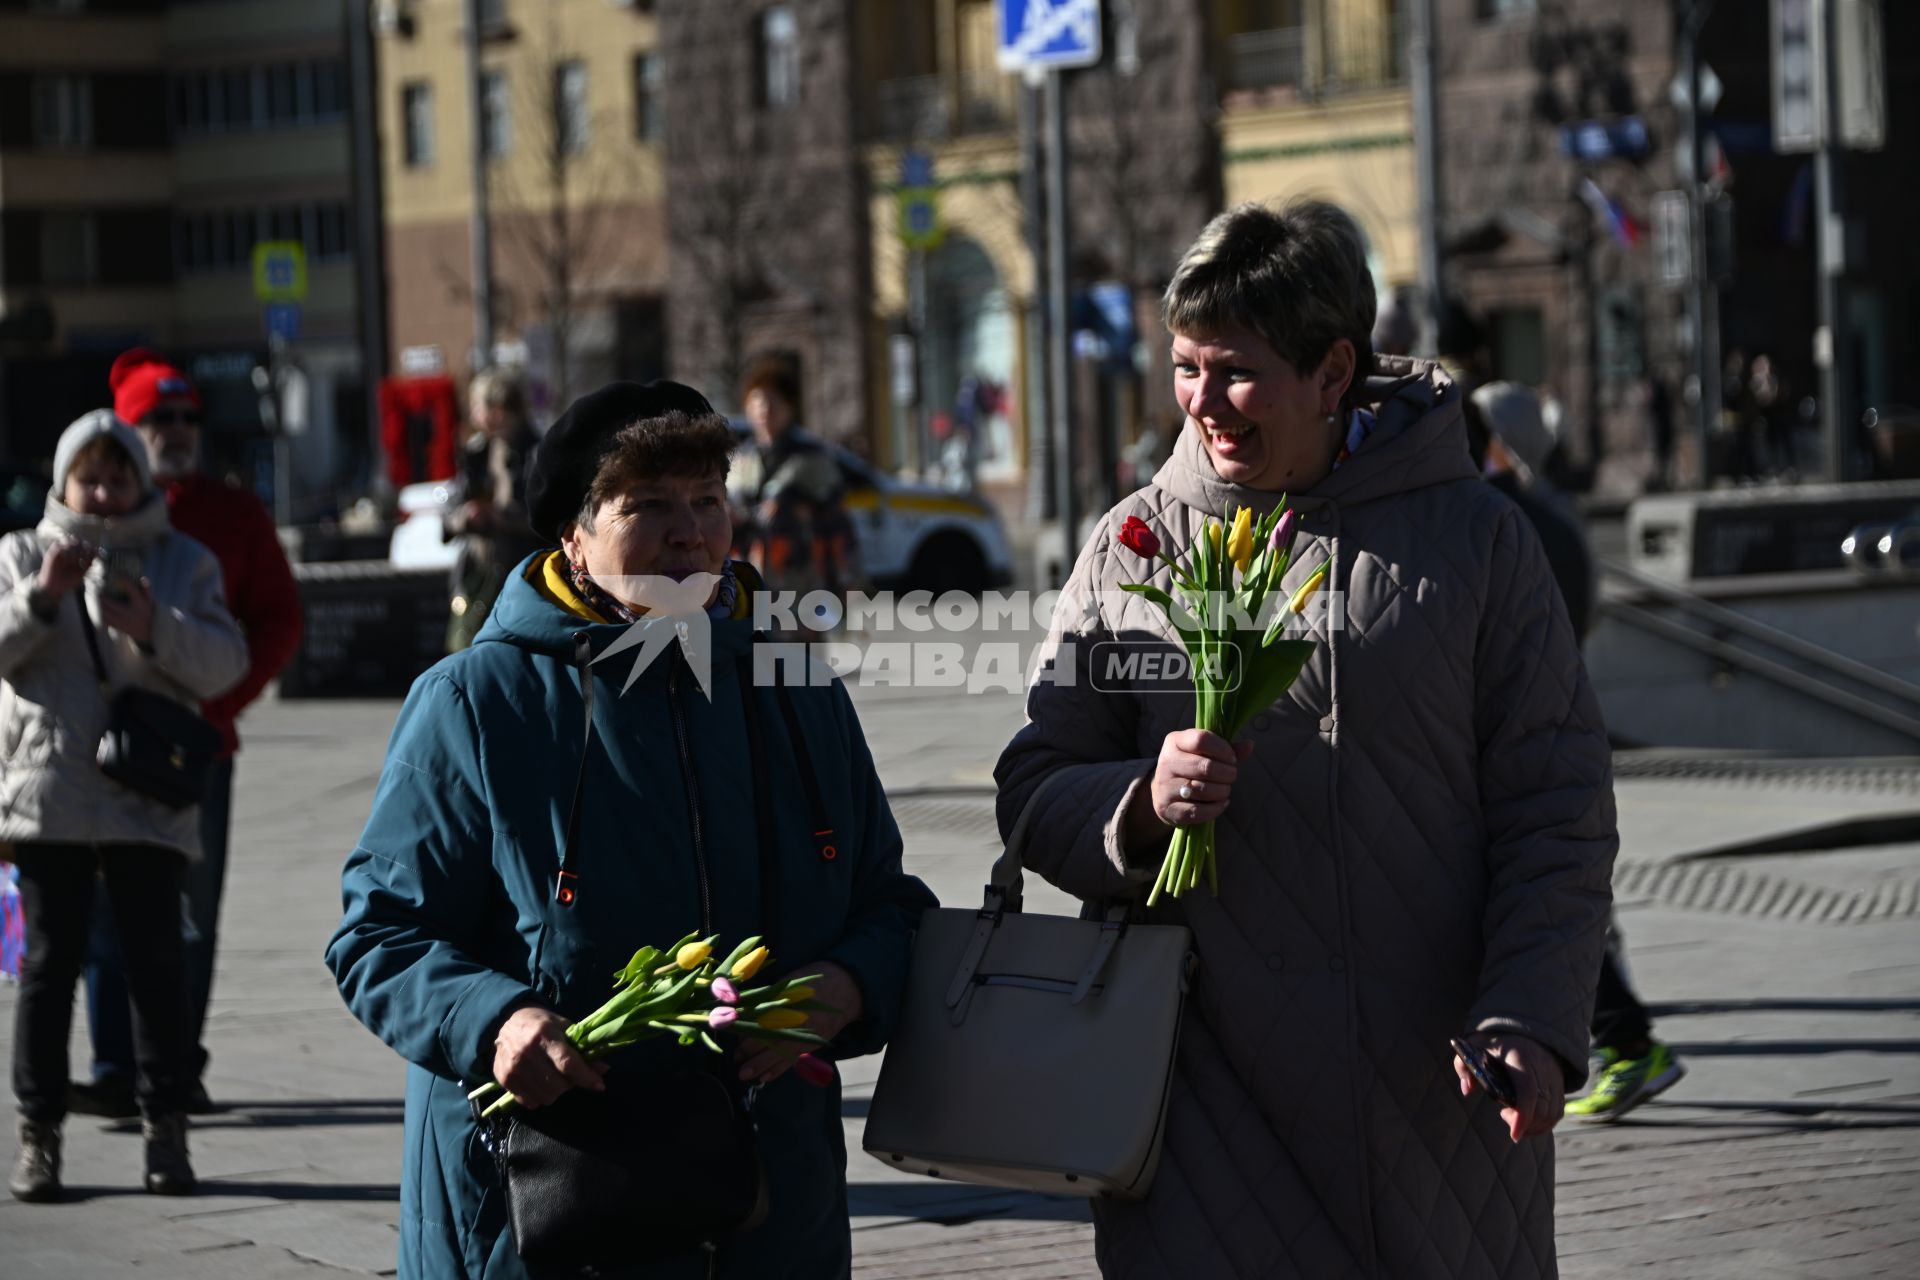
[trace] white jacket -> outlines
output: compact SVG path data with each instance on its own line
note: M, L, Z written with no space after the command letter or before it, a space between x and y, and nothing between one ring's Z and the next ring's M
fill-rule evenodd
M198 809L173 810L104 777L96 763L97 746L108 721L109 697L96 677L77 608L84 593L113 691L138 684L193 707L239 683L248 666L244 635L225 607L221 571L213 553L169 525L163 497L156 494L131 515L110 519L78 515L51 497L40 526L0 537L0 843L153 844L199 857ZM135 558L157 601L150 652L144 652L129 638L100 624L100 593L106 574L104 555L90 568L85 588L62 599L51 624L32 613L28 600L46 554L68 537L80 539L125 558Z

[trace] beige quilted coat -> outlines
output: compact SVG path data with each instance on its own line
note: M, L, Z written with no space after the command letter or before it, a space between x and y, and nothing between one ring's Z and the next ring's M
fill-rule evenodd
M1608 743L1569 623L1535 535L1516 507L1478 479L1467 455L1456 389L1428 363L1383 358L1367 388L1380 418L1368 443L1297 504L1303 524L1289 590L1326 557L1344 602L1312 625L1322 646L1287 697L1253 722L1255 749L1219 827L1219 898L1201 890L1150 914L1192 927L1200 962L1182 1033L1163 1160L1146 1202L1096 1204L1099 1264L1107 1277L1405 1279L1555 1276L1552 1139L1510 1144L1493 1104L1459 1098L1447 1038L1473 1027L1531 1035L1564 1060L1570 1091L1582 1081L1617 842ZM1085 900L1135 890L1157 870L1159 852L1132 860L1118 845L1116 817L1149 774L1165 734L1192 725L1188 698L1105 692L1065 679L1032 689L1028 718L997 766L1003 832L1043 777L1070 770L1037 817L1028 860L1043 876ZM1202 521L1243 502L1267 511L1275 497L1223 483L1190 429L1152 484L1114 507L1081 555L1066 592L1064 618L1094 599L1093 622L1056 629L1047 643L1057 673L1099 639L1169 637L1156 607L1115 589L1146 567L1111 538L1126 516L1139 515L1178 551L1190 546ZM1329 633L1328 614L1344 612L1344 629Z

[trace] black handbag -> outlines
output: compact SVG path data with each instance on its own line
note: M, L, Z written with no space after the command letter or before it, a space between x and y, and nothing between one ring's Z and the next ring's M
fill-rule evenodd
M615 1059L603 1093L573 1088L547 1108L515 1109L478 1121L481 1140L493 1158L505 1196L516 1251L530 1267L561 1272L672 1259L763 1223L769 1209L767 1185L751 1114L753 1092L742 1089L730 1060L664 1043L636 1045ZM753 697L751 664L744 658L739 666L760 832L762 934L777 955L778 867L773 845L774 815L761 726ZM586 639L576 639L585 721L581 766L576 776L554 888L554 902L570 908L579 891L579 874L569 870L593 730L592 653ZM788 691L782 684L775 689L811 804L811 830L824 858L838 857L826 809Z
M96 630L82 592L75 592L82 626L101 690L110 700L108 722L97 748L97 764L108 778L148 798L175 810L190 808L204 800L213 766L225 743L220 732L191 707L156 691L132 686L113 693L99 647Z

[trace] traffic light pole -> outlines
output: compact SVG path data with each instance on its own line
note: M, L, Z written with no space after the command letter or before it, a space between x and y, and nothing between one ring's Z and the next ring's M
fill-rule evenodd
M1078 554L1073 380L1071 362L1072 337L1068 299L1069 278L1068 167L1064 72L1055 67L1046 73L1046 167L1048 240L1047 275L1048 338L1050 347L1050 385L1056 457L1056 507L1063 538L1063 566L1071 566Z

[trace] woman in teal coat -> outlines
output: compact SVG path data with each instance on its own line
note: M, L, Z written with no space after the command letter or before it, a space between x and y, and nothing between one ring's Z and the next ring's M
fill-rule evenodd
M837 681L790 686L791 722L764 672L751 676L750 570L726 560L731 537L724 483L731 432L696 392L670 383L613 384L578 401L541 442L528 488L534 527L561 548L529 557L511 577L475 644L421 676L401 710L367 827L344 872L345 915L326 958L354 1015L409 1061L399 1267L401 1280L517 1280L530 1274L516 1253L498 1180L464 1095L495 1078L534 1108L602 1080L562 1033L611 994L611 978L642 944L662 945L697 929L731 943L758 933L776 938L780 969L822 974L814 1023L837 1059L878 1050L902 1000L911 930L933 897L901 868L901 842L848 695ZM851 1264L838 1083L816 1087L791 1074L792 1048L747 1045L736 1054L741 1077L761 1085L753 1110L771 1207L763 1224L705 1252L642 1268L602 1267L600 1276L847 1276ZM693 644L643 645L647 615L712 584ZM591 739L584 745L582 675L596 685ZM835 842L814 840L816 788ZM578 784L578 831L563 840ZM558 893L563 842L569 894ZM776 873L763 895L763 857Z

